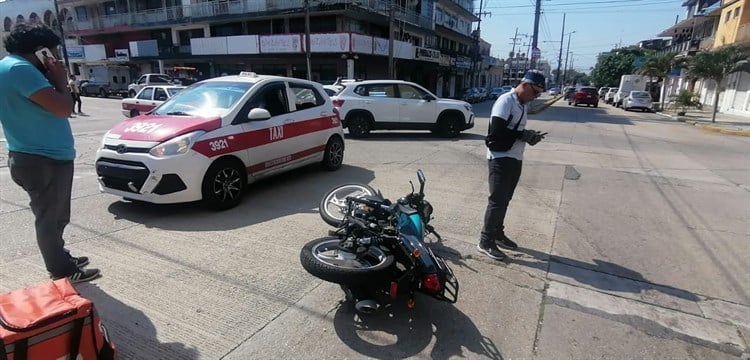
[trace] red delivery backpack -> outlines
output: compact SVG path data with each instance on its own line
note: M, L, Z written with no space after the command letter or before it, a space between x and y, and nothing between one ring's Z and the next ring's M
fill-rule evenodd
M0 294L0 360L48 360L68 359L73 360L116 360L117 356L115 347L109 340L106 330L97 314L91 301L79 296L75 289L67 279L58 280Z

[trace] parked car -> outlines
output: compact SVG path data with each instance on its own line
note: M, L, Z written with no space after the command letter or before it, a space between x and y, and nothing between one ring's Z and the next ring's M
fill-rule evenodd
M488 99L489 94L487 89L485 88L477 87L473 89L475 89L478 95L479 101L480 102L482 102Z
M609 88L609 89L606 94L604 99L606 104L613 104L615 95L618 91L620 89L616 88Z
M628 111L632 109L640 109L643 111L649 112L652 111L653 100L649 92L645 91L631 91L625 99L624 97L622 106L624 110Z
M155 203L177 203L201 200L210 207L217 209L228 209L238 204L247 185L259 179L313 163L320 163L325 170L335 170L341 167L344 153L344 139L340 119L332 102L319 83L295 78L259 75L244 72L239 75L208 79L183 90L150 113L118 123L104 135L101 148L97 151L95 166L101 191L134 200Z
M121 100L121 111L124 116L129 117L135 117L147 113L162 104L163 102L172 97L186 87L182 86L163 85L165 86L149 86L145 87L132 98L125 98Z
M600 99L604 99L605 96L609 89L609 87L600 87L598 92Z
M128 86L128 96L133 97L143 88L147 86L154 85L174 85L174 80L170 76L163 74L144 74L135 82L129 85Z
M598 107L599 98L597 89L592 87L580 87L575 93L572 100L567 101L569 105L577 106L581 104L584 104L588 106Z
M329 96L333 96L341 90L345 86L337 85L323 85L323 87L325 91Z
M474 127L474 115L471 105L465 101L439 98L419 85L414 83L396 80L369 80L350 83L336 95L331 98L342 119L343 127L348 129L349 134L354 137L365 137L373 130L429 130L446 137L457 137L461 131Z
M559 91L558 88L554 87L549 89L549 94L550 96L554 96L558 95Z
M501 95L509 91L507 88L503 87L495 87L497 88L493 88L490 92L490 99L496 99Z
M571 103L574 98L576 91L577 90L573 87L566 87L563 95L564 99L569 102L569 105Z
M471 103L475 103L480 102L481 97L478 91L474 88L466 88L462 93L461 97L460 99L466 102Z

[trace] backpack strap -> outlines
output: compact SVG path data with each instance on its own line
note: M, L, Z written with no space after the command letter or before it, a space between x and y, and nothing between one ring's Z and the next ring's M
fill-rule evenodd
M76 359L80 350L80 346L85 319L88 317L83 317L73 321L73 327L70 332L70 341L69 343L70 355L69 359ZM89 324L93 327L94 326L93 321Z

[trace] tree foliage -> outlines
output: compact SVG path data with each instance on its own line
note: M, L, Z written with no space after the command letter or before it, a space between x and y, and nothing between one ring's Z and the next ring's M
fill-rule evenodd
M716 82L716 90L714 93L714 110L712 116L712 122L715 122L719 93L724 90L725 83L722 88L722 81L731 74L742 71L746 72L750 72L750 57L738 46L731 45L712 51L700 52L687 61L687 71L689 75L694 78L709 79Z
M632 74L636 71L635 62L636 58L645 55L645 50L635 47L629 48L613 49L610 53L603 55L598 58L597 63L591 73L591 81L594 86L618 86L622 75Z

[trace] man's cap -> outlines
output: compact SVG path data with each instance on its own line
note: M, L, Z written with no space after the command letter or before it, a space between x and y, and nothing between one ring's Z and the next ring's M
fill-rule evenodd
M536 70L528 70L525 74L521 81L523 83L530 83L544 89L546 81L545 76L540 71Z

